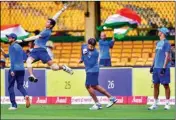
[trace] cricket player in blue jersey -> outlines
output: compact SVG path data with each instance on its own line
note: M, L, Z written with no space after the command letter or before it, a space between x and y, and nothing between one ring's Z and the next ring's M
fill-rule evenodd
M29 108L30 106L30 102L29 97L26 91L23 86L24 80L25 71L24 66L24 53L22 47L17 43L16 42L17 37L16 34L12 33L8 35L7 36L10 45L9 48L9 54L5 54L5 52L1 50L1 51L6 58L9 57L10 59L11 66L8 75L8 90L10 98L11 106L9 109L10 110L16 110L17 108L17 104L15 100L14 85L16 80L17 85L17 89L21 92L25 99L26 103L26 107Z
M90 38L88 41L88 44L83 44L81 49L82 53L82 57L81 58L80 63L84 62L86 73L86 82L85 84L87 89L89 93L93 99L95 103L90 109L91 110L98 110L102 108L101 104L99 102L95 93L95 89L96 90L103 94L109 98L109 102L106 107L108 108L112 106L117 100L116 98L111 96L104 88L100 86L98 82L99 70L99 66L98 61L99 57L99 53L95 47L96 43L96 40L94 38Z
M55 26L56 22L57 19L60 15L67 7L68 6L64 6L53 18L50 18L48 19L44 30L38 35L27 38L21 41L31 41L35 40L34 43L35 44L33 49L30 54L26 62L27 62L27 67L30 75L28 79L32 82L37 82L38 80L33 73L32 64L33 62L41 60L44 64L48 64L52 70L56 71L59 70L63 70L68 73L70 74L74 74L73 73L72 69L65 65L60 66L53 62L53 61L49 55L47 51L47 49L46 44L50 37L52 32L53 27Z
M166 99L166 103L164 108L165 110L169 110L170 108L169 102L170 96L170 89L169 85L170 81L170 68L171 64L170 59L170 55L171 47L168 40L167 41L166 37L168 34L169 30L167 28L163 27L163 28L158 29L158 35L160 39L161 40L156 43L156 52L155 57L153 62L153 66L151 67L150 72L151 73L153 74L154 94L154 103L151 107L147 108L150 110L157 109L158 105L159 88L160 84L162 84L163 85L165 89Z
M114 37L112 40L108 41L106 37L106 34L103 32L102 31L100 37L102 39L99 40L100 54L100 66L111 66L111 58L109 50L112 48L113 48L114 42Z

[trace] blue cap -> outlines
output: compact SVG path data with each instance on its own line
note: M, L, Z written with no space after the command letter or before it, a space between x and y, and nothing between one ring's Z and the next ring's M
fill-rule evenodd
M11 38L15 38L13 39L17 40L17 35L13 33L10 34L5 36L8 38L10 37Z
M159 28L158 31L162 32L165 36L166 35L170 32L169 31L166 27L161 27L163 28Z

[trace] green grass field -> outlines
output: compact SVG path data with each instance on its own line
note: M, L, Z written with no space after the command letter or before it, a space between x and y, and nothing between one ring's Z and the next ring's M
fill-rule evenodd
M153 119L157 119L161 118L166 119L174 119L176 111L175 110L174 106L172 106L171 110L167 110L167 111L162 108L165 106L158 106L160 107L156 110L151 111L147 110L148 105L114 105L113 107L109 108L104 108L101 110L95 111L91 111L87 108L91 107L91 105L33 105L28 109L23 105L19 105L17 110L15 111L9 111L8 109L9 105L1 105L1 119L26 119L24 118L33 119L50 119L48 118L55 119L104 119Z

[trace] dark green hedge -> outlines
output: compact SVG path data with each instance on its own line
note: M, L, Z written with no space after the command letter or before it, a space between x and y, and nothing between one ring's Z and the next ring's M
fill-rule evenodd
M51 41L56 42L79 42L84 41L84 36L51 36L50 39ZM158 40L159 40L159 37L157 36L128 36L124 37L124 38L120 40L115 40L118 41L141 41L145 40L149 41L153 40L151 41L155 40L153 41ZM175 38L175 36L168 36L167 39L170 40L174 40ZM109 38L107 39L111 39L113 38ZM97 40L99 39L98 37Z

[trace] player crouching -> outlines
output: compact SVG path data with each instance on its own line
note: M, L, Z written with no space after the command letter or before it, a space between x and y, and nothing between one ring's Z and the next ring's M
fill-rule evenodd
M101 104L99 102L95 93L95 90L103 94L109 98L109 102L106 107L108 108L112 106L117 100L116 98L111 96L104 88L99 85L98 81L99 71L99 67L98 63L99 53L95 47L96 43L96 40L94 38L90 38L88 41L88 44L84 44L81 49L82 51L82 56L80 62L80 63L84 62L85 67L86 71L86 82L85 84L88 91L90 95L93 99L95 103L90 109L91 110L98 110L102 108Z

